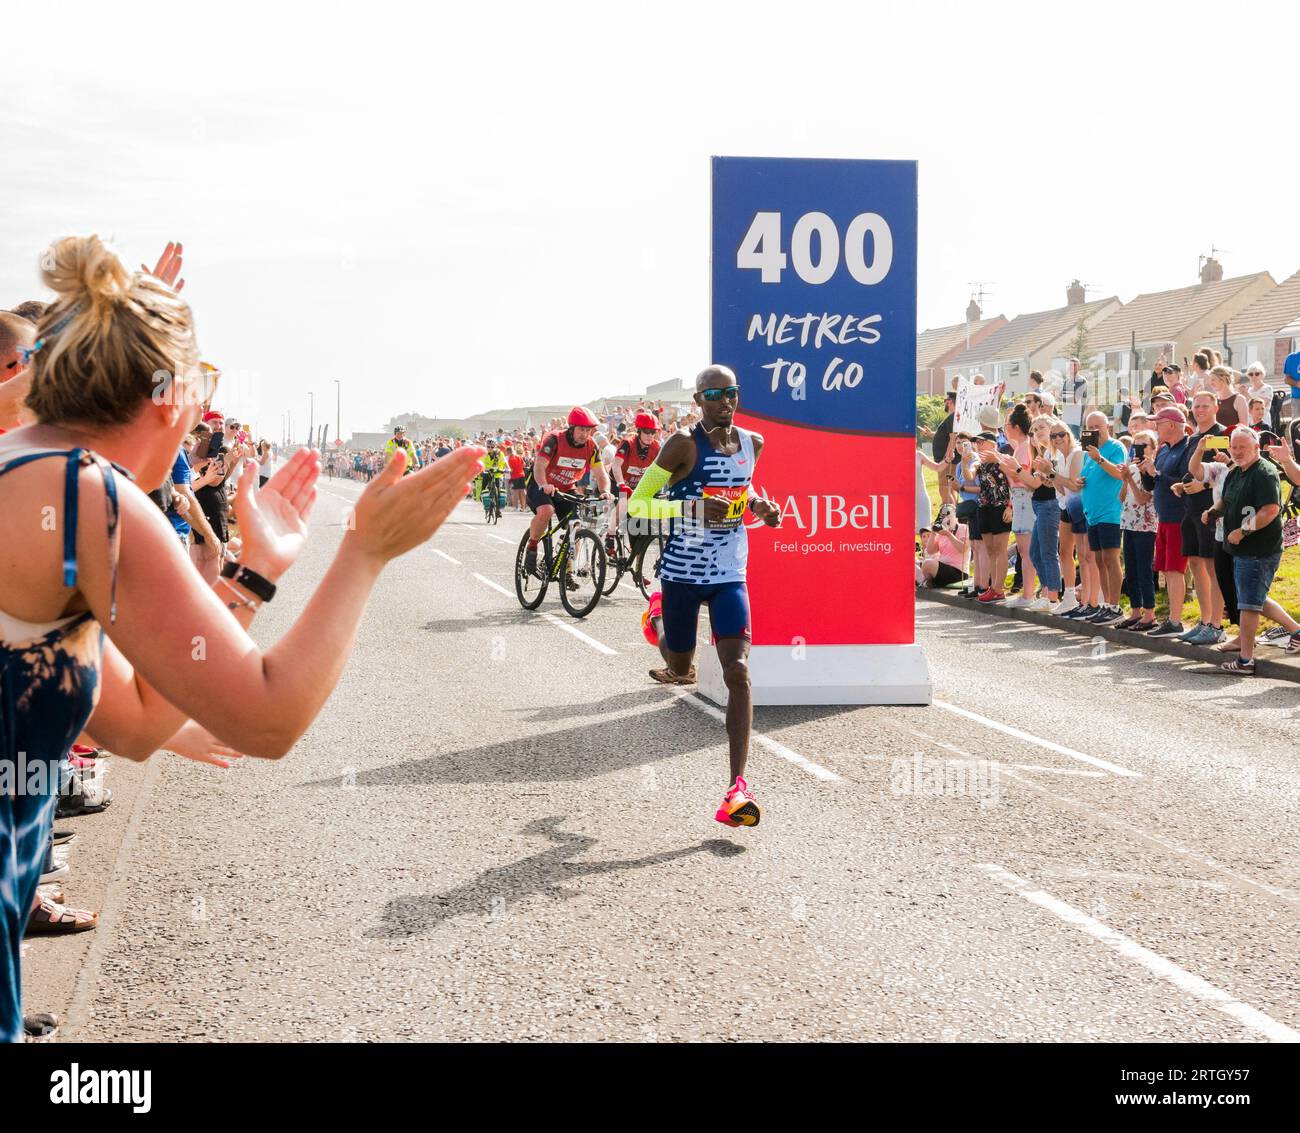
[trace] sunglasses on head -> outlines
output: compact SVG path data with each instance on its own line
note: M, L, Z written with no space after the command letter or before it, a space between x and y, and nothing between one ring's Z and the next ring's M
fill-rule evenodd
M729 400L737 400L739 395L739 385L733 385L728 387L718 388L712 388L703 390L700 395L703 400L713 402L720 400L725 397Z

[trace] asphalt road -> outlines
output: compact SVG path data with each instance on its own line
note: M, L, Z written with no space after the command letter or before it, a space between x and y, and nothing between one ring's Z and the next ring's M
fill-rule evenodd
M1257 1041L1300 1039L1300 874L1295 685L1224 678L1169 658L933 604L918 609L918 634L932 669L937 704L928 708L759 708L750 778L765 812L757 830L726 830L711 819L727 778L724 728L697 700L646 679L655 656L639 636L640 595L624 588L577 627L551 592L538 614L517 607L510 574L522 516L490 529L467 503L431 544L396 562L380 582L341 684L316 724L286 759L214 770L163 755L142 766L111 759L114 808L77 821L69 897L104 910L97 932L28 946L28 1007L65 1012L65 1040L642 1040L737 1039ZM254 629L264 643L280 635L329 561L354 483L326 481L308 549Z

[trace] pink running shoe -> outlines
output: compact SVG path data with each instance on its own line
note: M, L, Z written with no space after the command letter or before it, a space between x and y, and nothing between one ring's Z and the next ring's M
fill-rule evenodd
M715 815L715 820L726 825L733 827L758 825L761 818L761 809L757 803L744 778L738 776L733 785L725 795L721 805Z
M658 648L659 638L654 625L653 619L662 616L662 597L661 592L657 591L650 595L648 608L642 615L642 631L645 638L651 646Z

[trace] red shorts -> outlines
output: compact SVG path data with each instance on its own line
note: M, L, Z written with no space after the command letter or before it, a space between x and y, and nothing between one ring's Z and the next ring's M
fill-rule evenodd
M1170 571L1181 573L1185 571L1188 561L1187 557L1182 553L1182 526L1180 522L1162 522L1158 522L1153 566L1156 571Z

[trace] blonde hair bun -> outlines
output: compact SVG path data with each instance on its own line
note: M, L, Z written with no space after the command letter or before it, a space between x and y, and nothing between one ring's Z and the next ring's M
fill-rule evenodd
M97 235L64 237L50 245L41 258L41 275L45 284L59 295L61 300L71 303L80 303L92 309L118 302L128 294L134 277L117 251Z

